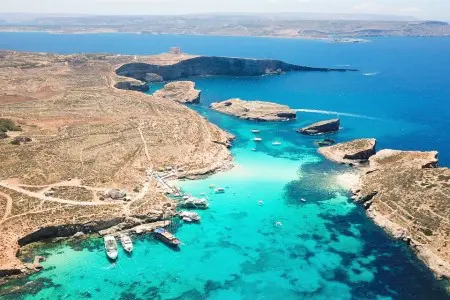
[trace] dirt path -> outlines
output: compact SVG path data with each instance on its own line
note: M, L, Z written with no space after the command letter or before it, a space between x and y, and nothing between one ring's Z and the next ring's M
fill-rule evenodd
M11 185L7 183L1 182L0 181L0 186L10 189L28 196L31 197L39 199L44 201L55 202L65 204L79 205L86 206L107 205L114 205L114 203L102 202L83 202L63 199L51 197L47 197L39 193L32 192L21 188L18 186Z
M7 218L11 213L12 205L12 199L9 195L2 192L0 192L0 196L4 197L7 201L6 206L3 217L0 220L0 224L2 224Z
M151 157L150 157L146 141L145 140L142 130L141 129L139 125L138 127L137 127L140 134L141 139L143 143L146 156L148 161L151 163Z

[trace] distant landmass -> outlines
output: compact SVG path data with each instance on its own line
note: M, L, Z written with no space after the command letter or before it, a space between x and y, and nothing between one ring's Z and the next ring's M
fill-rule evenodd
M0 14L0 31L42 31L58 33L91 33L114 32L130 32L150 34L212 35L237 36L255 36L324 39L330 39L337 42L341 38L355 38L381 36L450 36L450 25L446 22L431 20L422 20L409 16L362 14L287 13L264 13L260 14L242 13L212 13L208 14L127 16L88 15L30 14Z

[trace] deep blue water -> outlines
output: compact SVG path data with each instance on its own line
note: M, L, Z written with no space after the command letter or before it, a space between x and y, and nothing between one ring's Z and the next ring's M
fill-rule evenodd
M171 46L180 46L187 53L278 59L293 63L315 66L349 65L362 71L353 73L293 73L277 76L238 78L222 77L194 78L202 94L202 104L192 107L222 128L237 136L232 149L236 165L231 171L217 174L202 180L178 182L183 190L197 196L205 192L212 206L203 212L201 225L184 225L176 230L177 236L185 243L179 252L173 252L147 236L136 239L133 257L121 255L116 265L112 265L105 259L101 242L94 239L81 250L77 245L64 244L41 249L49 256L44 271L29 278L30 283L23 293L10 295L10 298L24 297L28 299L78 299L90 296L95 299L439 299L448 299L432 275L404 244L393 240L366 217L363 210L348 199L348 191L340 186L338 177L349 172L348 168L334 165L319 156L313 143L315 138L300 136L293 130L307 123L337 115L341 117L343 129L332 137L340 141L361 137L377 137L380 148L390 148L439 151L441 164L450 164L449 122L450 112L450 38L378 38L367 44L330 44L318 41L261 38L164 36L124 34L74 35L56 35L39 33L0 33L0 48L20 50L67 53L80 52L110 52L126 54L151 54L165 52ZM211 111L207 104L233 97L252 100L260 99L286 104L293 108L326 111L321 113L303 112L295 122L258 124L240 120ZM261 130L262 143L254 144L250 130L255 127ZM226 194L216 196L208 187L211 183L226 188ZM282 141L282 146L272 146L271 141ZM257 206L257 200L264 200L264 206ZM274 226L275 221L282 222L282 227Z

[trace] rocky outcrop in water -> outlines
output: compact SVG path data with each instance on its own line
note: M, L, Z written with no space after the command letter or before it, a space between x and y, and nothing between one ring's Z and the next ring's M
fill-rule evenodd
M349 142L341 143L332 146L319 148L318 151L327 158L331 160L339 163L350 164L360 164L366 162L371 156L375 154L376 139L358 139Z
M275 103L260 101L247 101L236 98L216 103L212 103L209 107L220 112L238 117L238 118L255 121L288 121L296 118L296 111L289 108L288 106Z
M306 135L315 135L327 133L334 132L338 131L340 126L340 119L333 119L329 120L326 120L318 122L297 130L299 132Z
M200 90L195 89L195 83L191 81L175 81L165 85L164 88L154 93L153 96L158 97L177 102L185 104L188 103L200 103L200 94L201 94Z
M256 76L270 74L279 74L283 72L300 71L318 71L322 72L335 71L353 71L349 69L317 68L295 65L276 60L267 60L223 57L211 57L203 56L201 57L196 57L184 60L174 64L164 65L159 65L139 62L126 64L117 69L116 73L121 76L131 77L138 80L150 82L157 81L166 81L195 76L226 75L231 76Z

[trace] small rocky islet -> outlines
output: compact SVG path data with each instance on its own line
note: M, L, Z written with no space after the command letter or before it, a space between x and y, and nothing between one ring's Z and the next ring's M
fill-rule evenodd
M262 101L250 101L242 100L238 98L234 98L220 102L212 103L209 107L215 110L226 114L235 116L241 119L256 121L287 121L296 119L296 111L288 107L288 106L270 102Z

